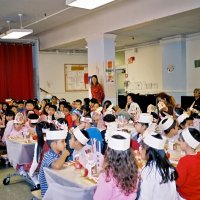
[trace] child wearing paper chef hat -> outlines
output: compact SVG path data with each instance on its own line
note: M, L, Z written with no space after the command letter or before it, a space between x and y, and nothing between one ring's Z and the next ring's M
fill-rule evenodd
M106 151L105 157L104 159L103 170L99 177L98 183L97 184L97 188L93 198L95 200L104 200L108 199L125 200L131 200L136 199L138 177L138 173L136 165L130 147L130 134L120 131L114 131L112 136L108 140L108 147Z
M184 113L177 117L177 121L179 125L179 128L182 129L189 128L187 127L193 126L193 118L189 116L185 111Z
M167 138L172 138L176 135L178 134L178 125L176 120L174 120L172 116L168 116L164 118L163 118L161 122L160 121L160 125L164 134Z
M86 143L89 141L89 136L87 131L85 130L80 130L79 127L76 127L76 128L72 130L71 138L69 142L70 148L73 149L74 149L73 154L73 160L78 160L85 168L86 164L86 153L87 155L90 151L91 153L91 146Z
M178 187L178 191L181 197L184 199L198 200L200 197L200 175L199 171L200 161L200 152L197 152L197 148L199 147L200 143L200 133L197 129L190 127L183 130L179 137L181 150L185 152L186 155L179 160L177 167L178 175L179 175L177 180L176 183Z
M177 173L175 168L171 165L165 153L164 146L165 148L165 141L160 134L152 133L146 136L141 143L141 146L140 151L142 159L146 161L146 164L141 173L140 195L138 199L141 200L147 199L156 200L162 199L163 200L176 200L176 185L175 181L177 177Z
M87 130L86 129L91 127L92 125L92 118L90 116L86 116L84 117L83 115L80 119L80 123L81 123L79 126L80 130L81 129Z
M44 122L37 123L36 126L36 132L37 134L35 139L37 140L35 144L33 160L30 166L29 172L29 176L33 182L34 183L34 187L30 190L32 191L40 189L40 184L38 179L38 175L41 163L43 159L45 153L49 151L49 148L46 142L45 143L46 132L50 130L50 126L55 126L52 124L47 123L49 122L42 121ZM34 140L34 137L33 138Z
M46 141L50 149L44 156L40 169L39 176L42 197L44 196L48 188L48 187L44 172L44 167L52 168L57 170L62 168L64 163L65 163L66 158L69 156L69 152L70 151L66 150L66 145L65 140L67 136L67 134L66 130L50 130L46 132Z
M148 113L140 113L139 117L135 124L135 127L136 133L132 135L132 139L137 141L139 144L143 137L144 138L146 134L147 133L149 132L147 130L148 128L152 123L153 119L152 115L151 115Z

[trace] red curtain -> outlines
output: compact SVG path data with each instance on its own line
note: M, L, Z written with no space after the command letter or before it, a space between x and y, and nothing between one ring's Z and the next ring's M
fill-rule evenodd
M34 96L33 70L32 53L32 45L30 44L20 44L4 43L0 43L0 89L1 87L0 96L0 101L4 101L6 98L10 98L18 100L21 99L26 99L33 98Z

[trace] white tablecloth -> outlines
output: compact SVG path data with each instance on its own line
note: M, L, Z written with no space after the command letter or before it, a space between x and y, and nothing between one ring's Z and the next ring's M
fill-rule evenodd
M54 199L65 200L67 199L72 200L92 200L93 198L94 193L96 189L96 183L85 178L80 176L80 170L76 169L72 166L69 166L65 168L60 170L54 170L49 168L45 168L44 170L46 179L48 184L48 189L44 197L44 200L56 200Z
M17 164L21 165L29 163L33 160L34 153L34 149L35 143L26 143L21 139L11 140L7 139L9 140L6 140L7 152L9 161L14 168L16 168Z

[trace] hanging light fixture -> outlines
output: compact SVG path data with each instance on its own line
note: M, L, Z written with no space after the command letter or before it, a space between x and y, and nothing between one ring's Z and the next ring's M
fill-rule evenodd
M34 31L31 29L24 29L22 25L22 14L18 14L18 15L20 19L20 29L10 29L10 23L9 19L8 21L6 21L8 25L9 29L9 30L2 34L0 36L1 39L18 39L23 37L32 33Z
M104 5L109 3L115 0L66 0L66 5L68 5L72 7L75 7L87 9L91 10Z

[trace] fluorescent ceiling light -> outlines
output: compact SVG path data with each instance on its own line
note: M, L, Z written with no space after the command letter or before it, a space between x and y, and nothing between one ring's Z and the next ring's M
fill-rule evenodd
M32 33L34 31L31 29L11 29L6 32L0 35L0 38L3 39L18 39L23 37Z
M75 7L87 9L91 10L109 3L115 0L76 0L74 1L70 0L66 0L66 4L70 6Z

